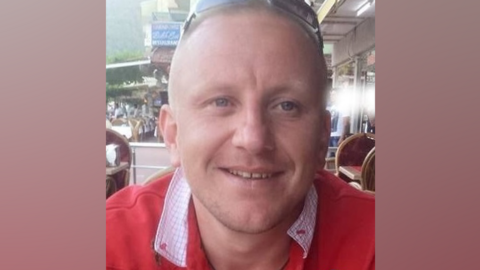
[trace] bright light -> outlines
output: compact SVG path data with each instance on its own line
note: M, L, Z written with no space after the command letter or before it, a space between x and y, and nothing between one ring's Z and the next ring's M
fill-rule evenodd
M347 111L349 112L353 109L351 108L356 106L356 101L355 92L350 88L344 88L342 89L338 89L334 95L336 95L335 102L335 106L339 109L343 111Z
M371 111L375 111L375 90L373 89L368 89L366 93L365 102L365 106L367 110Z
M368 1L360 7L357 11L357 14L355 15L359 16L367 10L368 10L368 9L371 5L370 1Z

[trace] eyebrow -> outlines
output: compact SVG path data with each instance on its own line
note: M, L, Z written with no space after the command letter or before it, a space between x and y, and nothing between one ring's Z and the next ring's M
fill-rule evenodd
M194 102L201 100L215 94L219 94L229 96L234 96L245 89L243 86L237 86L227 82L222 82L214 81L213 84L210 80L210 82L202 82L195 85L190 88L191 92L190 96ZM300 96L304 97L306 95L311 91L316 91L310 87L307 82L295 81L290 81L285 84L271 86L266 89L265 94L268 97L272 97L278 95L296 93Z

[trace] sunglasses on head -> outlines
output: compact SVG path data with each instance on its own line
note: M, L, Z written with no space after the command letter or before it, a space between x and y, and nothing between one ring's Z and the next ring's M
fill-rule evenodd
M316 13L309 5L302 0L263 0L268 4L282 10L294 18L307 28L313 35L319 47L320 52L323 53L323 40L320 32L320 28ZM196 5L192 13L190 14L185 22L183 29L183 34L187 31L191 23L196 16L208 10L219 7L224 6L245 3L254 0L199 0Z

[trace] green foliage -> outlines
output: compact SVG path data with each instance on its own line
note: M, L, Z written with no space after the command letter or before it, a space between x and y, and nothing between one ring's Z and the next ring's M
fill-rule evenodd
M111 100L115 100L121 97L127 97L132 95L132 92L138 90L134 88L124 88L125 84L142 83L144 82L143 73L139 66L128 66L126 67L122 67L107 69L106 72L106 93L107 101ZM142 52L135 52L126 51L107 57L106 60L107 64L127 62L141 60L144 58Z
M107 85L106 90L106 100L109 101L117 101L123 97L130 97L132 94L136 89L132 88L123 88L119 86L113 86Z
M144 76L143 75L139 67L140 66L126 66L128 67L123 67L108 69L106 71L106 80L107 84L112 85L119 85L137 83L142 83L144 80L142 76Z
M110 56L106 56L106 64L120 63L123 62L135 61L144 59L144 53L141 51L123 51Z
M144 99L136 97L130 97L126 98L123 98L122 101L127 103L135 105L136 104L141 106L141 105L145 103L144 100Z

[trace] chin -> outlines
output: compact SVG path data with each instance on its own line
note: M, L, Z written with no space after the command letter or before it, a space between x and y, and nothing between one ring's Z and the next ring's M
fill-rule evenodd
M283 221L282 217L284 217L284 215L274 213L266 211L264 207L262 210L257 209L258 211L252 208L241 211L235 210L237 215L233 216L229 215L217 215L217 219L226 227L234 231L244 233L253 234L257 234L265 232L270 230L275 227Z

